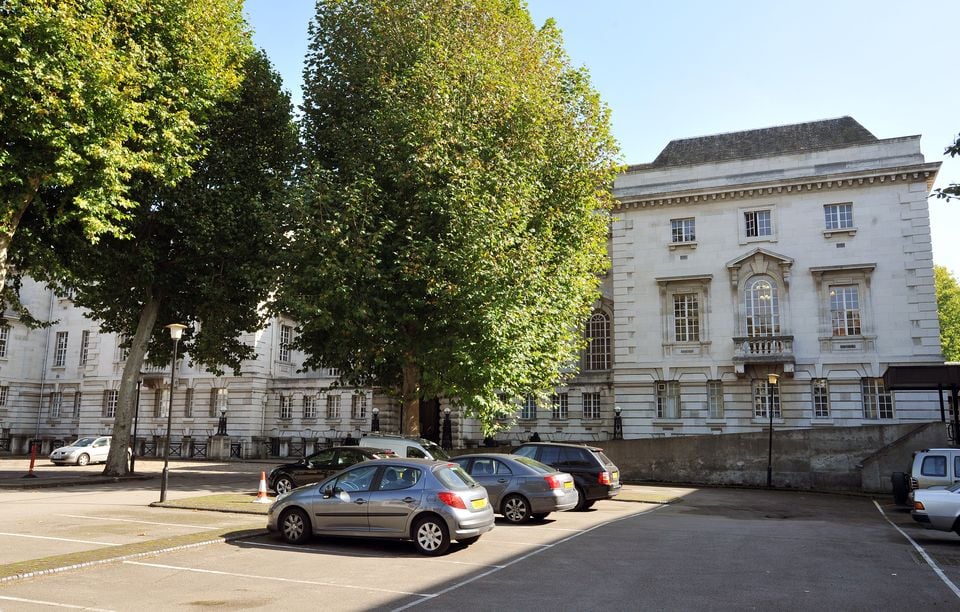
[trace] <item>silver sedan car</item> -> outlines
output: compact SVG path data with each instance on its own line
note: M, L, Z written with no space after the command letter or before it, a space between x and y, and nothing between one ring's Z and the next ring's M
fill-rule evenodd
M943 531L952 531L960 535L960 484L955 484L944 489L919 489L913 492L913 509L911 513L912 518L926 528Z
M268 510L267 530L279 533L287 542L299 544L316 535L325 535L412 540L418 552L429 555L441 555L447 551L453 539L467 546L478 540L481 535L494 527L494 516L486 490L475 481L457 464L432 460L391 458L373 460L357 464L315 485L307 485L280 496Z
M107 462L112 436L91 436L80 438L66 446L55 449L48 455L51 462L58 465L73 464L82 466L92 463L102 463Z
M495 512L502 514L509 522L518 524L531 520L542 520L551 512L570 510L577 505L578 495L572 476L540 462L524 456L492 453L464 455L454 458L474 479L486 488Z

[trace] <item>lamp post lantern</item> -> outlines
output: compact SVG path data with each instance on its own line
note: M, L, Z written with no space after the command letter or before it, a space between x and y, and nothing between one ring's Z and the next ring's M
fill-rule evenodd
M371 430L374 432L380 432L379 413L379 409L375 407L372 410L372 417Z
M162 471L161 480L160 503L165 502L168 482L170 437L171 433L172 421L173 398L175 383L175 367L177 356L178 343L184 330L188 328L186 325L175 323L164 326L170 331L170 335L173 342L173 352L171 366L170 395L169 399L165 441L164 448L164 463Z
M615 415L614 417L614 421L613 440L623 440L622 419L621 413L622 409L618 404L614 408Z
M453 448L452 441L452 427L450 417L451 410L449 406L444 408L444 417L442 425L442 431L441 444L442 448L448 450Z
M779 375L774 373L768 373L768 404L767 408L769 419L768 442L768 460L766 478L766 483L767 487L772 487L772 456L773 434L773 420L774 398L774 388L778 383Z

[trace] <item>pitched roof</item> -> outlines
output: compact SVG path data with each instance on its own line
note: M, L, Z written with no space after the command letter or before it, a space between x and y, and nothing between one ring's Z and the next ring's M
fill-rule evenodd
M670 141L649 167L658 167L706 163L743 158L790 153L877 141L875 136L850 116L839 118L708 136Z

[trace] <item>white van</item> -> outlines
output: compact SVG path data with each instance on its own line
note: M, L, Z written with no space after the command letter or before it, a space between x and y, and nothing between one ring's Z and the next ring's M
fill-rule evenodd
M437 460L450 460L449 455L440 446L433 442L425 439L408 437L397 435L375 433L362 436L359 442L359 446L393 450L400 457L423 458Z
M910 490L926 488L943 488L960 482L960 448L935 448L918 451L914 454L911 470Z

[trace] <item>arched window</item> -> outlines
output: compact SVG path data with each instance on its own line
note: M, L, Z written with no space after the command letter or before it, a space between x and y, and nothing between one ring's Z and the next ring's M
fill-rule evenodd
M753 337L772 336L780 334L780 310L777 286L768 279L762 277L750 281L745 288L744 301L744 310L746 318L746 336Z
M611 354L610 325L608 315L602 312L595 312L588 321L585 332L587 343L585 366L585 370L605 370L610 368L611 362Z

